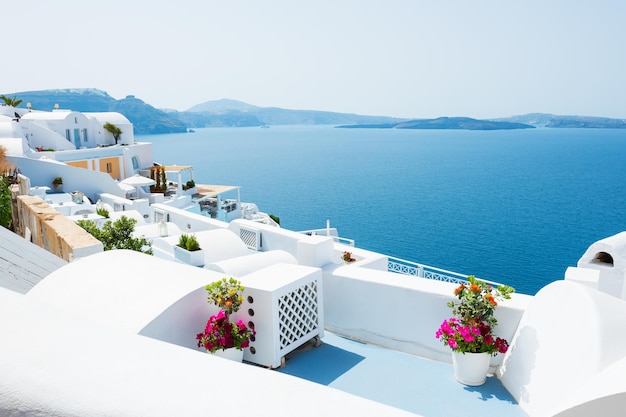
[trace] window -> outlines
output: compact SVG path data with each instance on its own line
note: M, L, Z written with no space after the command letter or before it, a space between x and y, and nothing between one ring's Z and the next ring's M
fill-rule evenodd
M139 168L139 160L137 156L133 156L132 159L132 165L134 170L140 169Z
M75 117L74 120L75 120L75 124L78 124L77 117Z
M71 142L71 134L70 129L66 129L66 139Z
M88 142L88 138L87 129L83 129L83 136L84 142Z
M106 171L107 173L111 173L112 171L112 164L110 163L106 163Z

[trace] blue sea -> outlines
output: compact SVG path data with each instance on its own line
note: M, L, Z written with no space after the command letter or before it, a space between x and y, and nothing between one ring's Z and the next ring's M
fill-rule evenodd
M518 292L533 294L549 282L563 278L566 267L575 265L591 243L626 229L626 130L600 129L538 129L503 131L360 129L340 129L329 126L273 126L269 128L217 128L197 129L195 133L143 136L136 139L154 142L154 160L164 164L193 165L196 183L240 185L242 201L255 202L262 211L279 216L283 227L298 231L325 227L327 218L343 237L356 240L356 246L401 258L514 286Z

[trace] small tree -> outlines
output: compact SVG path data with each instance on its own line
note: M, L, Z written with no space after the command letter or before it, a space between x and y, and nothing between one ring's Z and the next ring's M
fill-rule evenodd
M123 216L114 222L107 221L100 230L92 220L79 220L76 224L85 230L97 239L102 242L104 246L104 250L123 249L132 250L152 255L151 242L144 238L134 238L132 235L137 220Z
M167 179L166 172L164 167L161 167L161 172L160 170L161 176L161 189L162 191L166 191L167 189Z
M121 129L115 125L109 122L106 122L103 126L104 129L112 134L115 140L115 144L118 144L118 142L122 133L123 133Z

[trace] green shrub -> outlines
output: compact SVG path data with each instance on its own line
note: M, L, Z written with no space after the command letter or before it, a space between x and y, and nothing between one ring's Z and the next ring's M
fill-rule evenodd
M132 236L137 220L123 216L114 222L108 221L103 225L101 229L91 220L79 220L76 224L85 230L97 239L103 243L104 250L123 249L132 250L152 255L152 243L144 238L136 238Z
M107 209L103 208L96 208L96 213L99 215L104 217L105 218L109 218L109 212Z
M278 224L280 225L280 219L279 217L272 214L269 214L269 217Z
M9 189L10 181L7 176L2 176L0 179L0 226L8 229L12 229L12 215L11 196L10 187Z
M179 237L179 241L178 246L189 251L195 251L200 250L200 246L195 235L180 234L182 235Z

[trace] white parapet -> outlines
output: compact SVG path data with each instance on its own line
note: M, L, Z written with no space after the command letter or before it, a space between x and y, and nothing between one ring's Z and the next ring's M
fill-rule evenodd
M599 289L600 271L596 269L585 268L575 267L568 267L565 273L565 280L575 282L590 287L588 288Z

